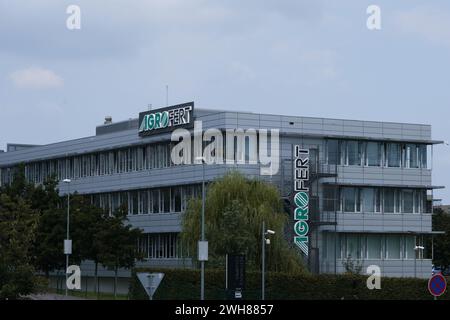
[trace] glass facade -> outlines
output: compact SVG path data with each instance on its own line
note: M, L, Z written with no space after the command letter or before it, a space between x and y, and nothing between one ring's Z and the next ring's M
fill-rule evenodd
M431 211L427 194L427 190L423 189L390 188L378 187L344 187L324 186L323 191L323 211L332 211L356 213L402 213L411 214L430 213Z
M182 258L182 252L180 243L179 238L177 233L159 233L157 234L144 234L138 241L138 249L140 253L142 253L145 260L152 259L159 259Z
M35 162L25 163L25 176L28 181L38 184L43 183L46 178L51 175L55 175L57 180L82 178L86 177L107 175L169 167L173 165L170 155L172 145L169 143L159 143L114 150L89 154ZM2 185L10 182L12 178L14 169L12 168L1 168Z
M181 186L151 189L136 190L123 192L117 192L97 194L91 195L91 202L96 205L106 210L112 215L120 206L125 205L128 209L128 215L149 214L180 213L186 209L187 203L190 198L196 198L201 196L201 185L188 185Z
M422 236L391 234L369 234L347 233L341 233L337 235L336 257L339 259L346 259L350 256L352 259L359 260L373 259L378 260L414 260L416 241L418 245L423 245L424 237ZM327 233L324 238L324 248L323 252L324 258L334 259L334 254L335 246L333 233ZM427 253L421 252L416 258L423 258Z
M428 155L427 145L423 144L398 143L370 141L348 140L339 140L332 139L327 140L326 153L327 162L331 165L365 166L372 167L423 168L428 168L427 153Z
M431 207L429 197L426 189L410 189L394 188L372 187L339 187L328 185L323 185L323 197L322 199L323 211L332 212L334 211L343 212L382 213L431 213Z

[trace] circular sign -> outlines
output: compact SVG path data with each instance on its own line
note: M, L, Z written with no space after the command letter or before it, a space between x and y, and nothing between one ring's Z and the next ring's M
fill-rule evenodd
M429 280L428 285L429 292L434 296L440 296L445 292L447 285L446 281L443 275L441 274L437 274L432 276Z
M299 207L303 208L307 206L308 205L309 199L308 194L305 192L298 192L295 196L294 198L295 204Z

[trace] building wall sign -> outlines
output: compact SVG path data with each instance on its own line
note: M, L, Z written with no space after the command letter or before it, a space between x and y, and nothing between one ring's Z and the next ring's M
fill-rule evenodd
M139 136L146 136L160 133L169 132L177 128L184 127L189 127L193 125L193 118L194 102L187 103L181 104L144 112L139 113Z
M294 242L306 256L308 256L309 240L308 234L309 228L308 220L309 216L309 187L306 185L309 180L309 149L302 149L299 145L295 145L294 148L294 212L294 232L295 230Z

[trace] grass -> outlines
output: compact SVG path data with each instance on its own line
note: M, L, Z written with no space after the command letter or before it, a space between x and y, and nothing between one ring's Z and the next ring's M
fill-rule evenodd
M68 295L81 298L95 300L128 300L128 295L124 294L117 294L115 299L113 293L98 292L98 296L95 292L88 291L88 292L84 291L68 290ZM48 288L46 292L60 294L65 294L65 290L58 290L54 288Z

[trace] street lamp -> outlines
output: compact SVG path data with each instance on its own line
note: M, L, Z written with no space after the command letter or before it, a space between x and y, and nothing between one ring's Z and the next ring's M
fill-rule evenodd
M414 250L415 250L414 261L414 270L415 278L417 278L417 269L416 265L417 255L418 250L424 250L424 247L423 246L419 246L415 245Z
M64 242L64 252L66 256L66 268L65 273L66 277L65 292L66 297L68 294L68 290L67 286L68 274L67 272L69 263L69 256L71 253L72 249L71 242L69 239L69 226L70 226L69 222L70 202L70 186L71 180L69 179L64 179L63 182L67 184L68 188L67 189L67 220L66 235L66 239Z
M264 300L265 298L265 246L270 244L270 239L265 237L268 235L274 235L275 231L269 229L265 230L265 223L263 220L262 225L262 239L261 237L262 243L261 242L262 250L262 278L261 280L262 284L261 299Z
M200 161L202 162L202 203L201 226L201 240L198 244L198 255L201 265L201 286L200 299L204 301L204 286L205 282L204 278L205 274L205 261L209 258L207 257L208 245L205 239L205 169L204 165L206 160L205 157L196 157L195 159L197 163Z

